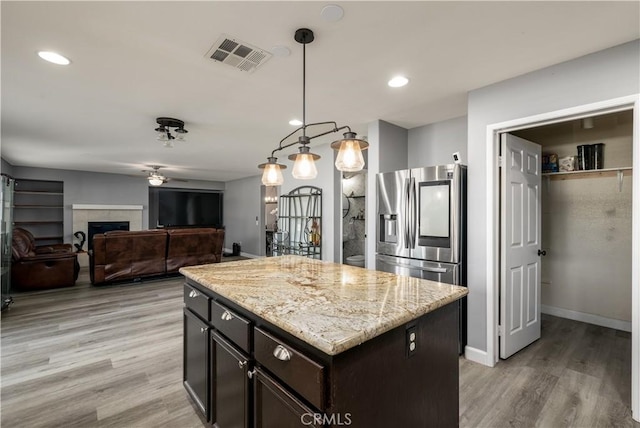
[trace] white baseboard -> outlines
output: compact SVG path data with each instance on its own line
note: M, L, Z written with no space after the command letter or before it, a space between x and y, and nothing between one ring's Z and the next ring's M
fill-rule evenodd
M573 320L592 324L605 327L628 332L631 332L631 322L603 317L602 316L586 313L545 305L541 305L541 311L542 313Z
M241 251L240 256L251 258L260 258L265 256L261 256L243 252L242 253ZM232 250L227 248L223 248L223 254L226 253L232 253Z
M239 254L244 257L253 258L260 258L265 256L261 256L248 253L242 252Z
M495 364L491 360L487 352L469 346L465 346L465 351L464 355L467 360L481 364L486 366L493 367Z

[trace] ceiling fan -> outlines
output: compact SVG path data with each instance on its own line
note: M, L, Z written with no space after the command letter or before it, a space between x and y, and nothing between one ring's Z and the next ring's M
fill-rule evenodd
M147 179L150 185L155 186L159 186L166 183L171 180L178 181L187 182L187 180L177 179L173 178L169 178L160 173L160 168L163 168L163 166L153 165L148 165L152 170L142 170L142 172L147 173Z

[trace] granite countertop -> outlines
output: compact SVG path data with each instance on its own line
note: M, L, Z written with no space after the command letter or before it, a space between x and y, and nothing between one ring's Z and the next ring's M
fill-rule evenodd
M467 288L335 263L288 255L180 268L180 273L327 354L336 355L394 328L465 296L468 292Z

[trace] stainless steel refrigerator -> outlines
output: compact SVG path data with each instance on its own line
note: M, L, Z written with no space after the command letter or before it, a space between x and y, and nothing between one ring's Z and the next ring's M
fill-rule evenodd
M451 164L429 167L417 168L377 174L377 208L376 269L383 271L447 283L466 286L466 187L467 167L460 164ZM466 298L461 303L461 352L466 342Z

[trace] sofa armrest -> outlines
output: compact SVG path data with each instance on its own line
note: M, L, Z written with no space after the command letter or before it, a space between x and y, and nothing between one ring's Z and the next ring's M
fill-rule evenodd
M52 244L54 245L39 246L35 248L35 253L38 254L65 253L69 253L73 252L73 247L69 244Z
M54 252L55 253L34 254L36 255L23 257L18 262L44 262L48 260L57 260L70 259L74 259L78 256L74 253Z

